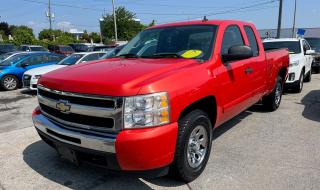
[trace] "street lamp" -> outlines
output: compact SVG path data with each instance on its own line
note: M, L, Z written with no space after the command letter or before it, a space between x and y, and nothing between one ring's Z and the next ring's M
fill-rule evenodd
M105 20L102 18L99 19L100 33L100 43L103 44L103 40L102 31L102 24L101 23Z

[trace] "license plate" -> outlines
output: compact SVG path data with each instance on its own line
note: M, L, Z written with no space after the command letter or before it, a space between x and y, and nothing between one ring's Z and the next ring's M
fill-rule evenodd
M76 152L72 150L62 146L57 146L57 150L60 157L69 161L76 165L80 165L79 164Z

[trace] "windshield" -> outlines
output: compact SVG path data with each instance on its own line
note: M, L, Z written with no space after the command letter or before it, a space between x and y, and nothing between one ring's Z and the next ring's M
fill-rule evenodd
M320 52L320 38L306 38L306 39L310 45L312 49L317 50L315 51Z
M84 55L82 54L75 54L71 55L63 59L63 60L58 63L58 65L73 65L77 63L77 61L81 59Z
M265 51L271 50L285 48L289 49L289 53L292 54L298 54L302 52L301 49L300 42L298 41L281 41L277 42L265 42L263 43Z
M43 47L37 46L32 46L30 47L31 51L46 51L48 50Z
M207 60L211 57L215 35L218 26L212 25L193 25L191 26L181 26L169 27L150 29L145 30L140 33L123 48L116 56L126 55L130 55L134 57L151 58L160 58L159 55L179 55L181 52L189 50L201 50L203 54L196 58Z
M0 62L6 59L15 53L11 52L9 53L7 53L0 55Z
M9 66L16 63L27 56L27 54L18 54L16 55L15 55L1 62L0 61L0 66Z

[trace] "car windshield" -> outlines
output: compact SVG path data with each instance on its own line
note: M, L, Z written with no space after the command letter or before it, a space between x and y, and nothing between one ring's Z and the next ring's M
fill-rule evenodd
M130 55L130 57L151 58L159 58L178 57L182 53L189 50L199 50L203 53L196 58L206 60L210 58L213 51L213 47L215 36L217 29L217 25L194 25L190 26L183 26L165 27L152 29L148 29L140 33L123 48L117 55L118 56Z
M32 46L30 47L31 51L46 51L48 50L43 47L39 46Z
M298 54L302 52L301 49L300 42L298 41L280 41L278 42L265 42L263 43L265 51L266 50L271 50L285 48L289 49L289 53L292 54Z
M13 64L26 57L28 55L26 54L19 54L15 55L1 62L0 61L0 66L9 66Z
M306 38L306 39L309 43L312 49L317 50L315 51L320 52L320 38Z
M72 65L76 64L77 61L81 59L84 55L82 54L75 54L71 55L63 59L63 60L58 63L58 65Z
M0 62L6 59L15 53L11 52L9 53L7 53L0 55Z

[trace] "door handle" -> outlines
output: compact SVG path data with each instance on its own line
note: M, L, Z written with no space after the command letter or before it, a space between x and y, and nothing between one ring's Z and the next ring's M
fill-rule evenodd
M250 67L249 67L245 69L245 74L248 74L246 75L253 73L253 69Z

